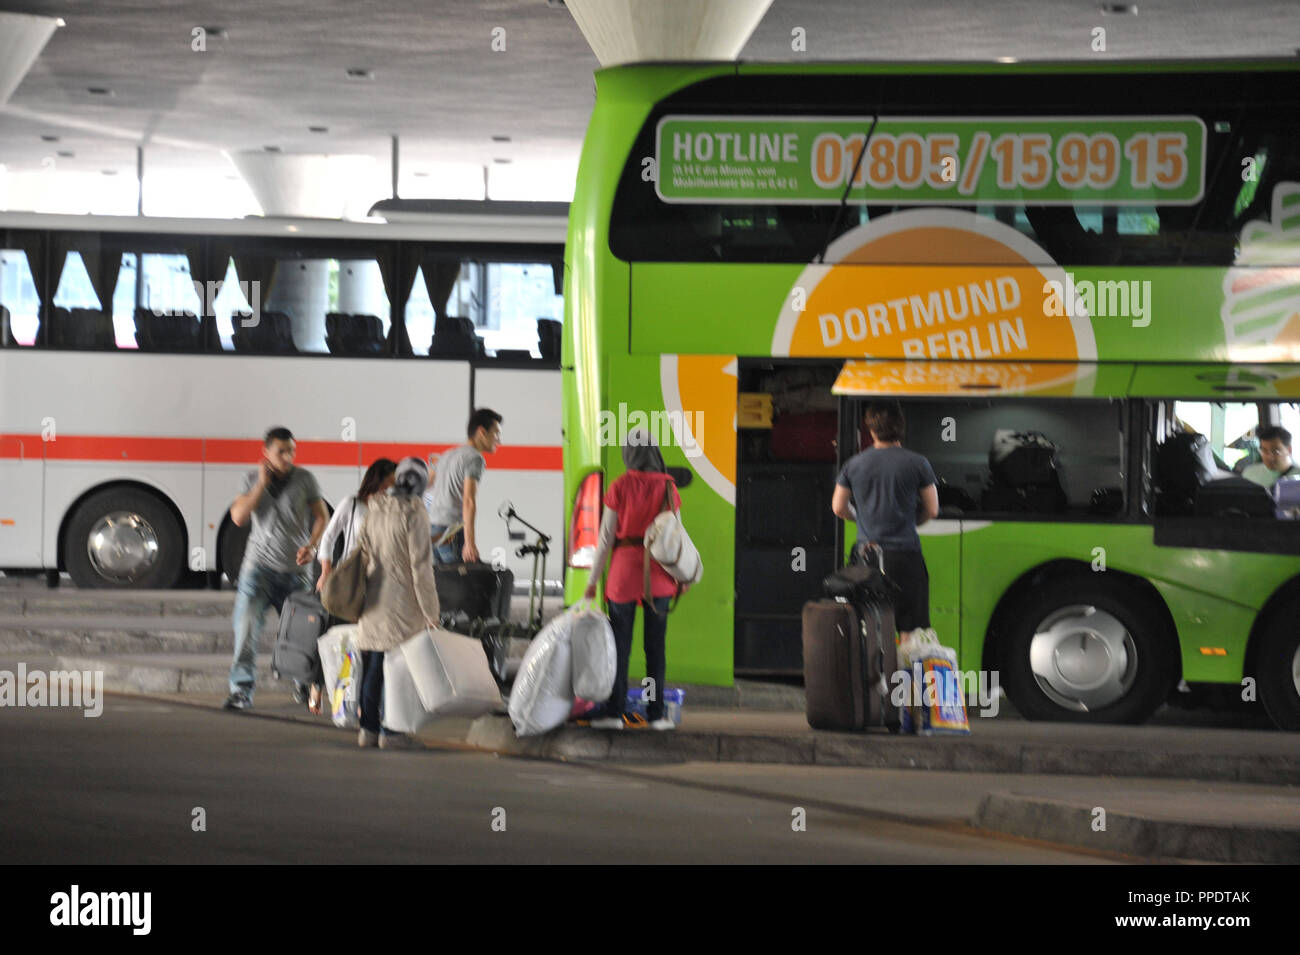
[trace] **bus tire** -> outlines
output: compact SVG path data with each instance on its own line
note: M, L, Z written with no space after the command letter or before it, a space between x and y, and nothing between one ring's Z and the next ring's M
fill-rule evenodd
M156 495L135 487L113 487L93 494L76 507L66 527L63 546L66 569L79 589L166 589L175 585L187 567L183 529L168 506Z
M1120 581L1072 577L1047 584L1012 610L998 653L1001 675L1012 703L1025 719L1104 723L1142 723L1163 704L1177 680L1179 660L1161 615L1145 596Z
M1269 716L1280 729L1300 732L1300 620L1296 619L1300 611L1300 601L1295 601L1274 615L1263 633L1255 668L1259 698Z

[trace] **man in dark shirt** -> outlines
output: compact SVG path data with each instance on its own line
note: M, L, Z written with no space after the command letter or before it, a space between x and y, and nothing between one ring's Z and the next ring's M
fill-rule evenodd
M884 573L901 590L894 602L896 628L901 632L930 627L928 572L922 555L917 526L938 516L937 480L927 459L900 446L905 430L904 416L897 405L871 404L864 417L872 436L873 446L850 458L838 477L832 501L832 511L843 520L855 520L858 528L858 552L866 545L875 545L883 551Z

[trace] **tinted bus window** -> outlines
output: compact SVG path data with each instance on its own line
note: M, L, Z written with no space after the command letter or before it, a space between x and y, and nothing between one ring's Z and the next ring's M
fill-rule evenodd
M39 320L40 301L25 250L0 249L0 347L31 346L35 344Z

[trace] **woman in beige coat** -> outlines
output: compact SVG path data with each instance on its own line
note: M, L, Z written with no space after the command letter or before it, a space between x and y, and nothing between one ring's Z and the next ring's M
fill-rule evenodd
M415 744L406 734L390 732L381 726L384 652L397 647L425 628L435 626L440 615L434 575L428 521L422 498L428 483L428 468L420 458L406 457L397 466L394 485L387 493L371 497L358 544L367 559L366 594L355 645L363 653L359 745L386 748L409 748Z

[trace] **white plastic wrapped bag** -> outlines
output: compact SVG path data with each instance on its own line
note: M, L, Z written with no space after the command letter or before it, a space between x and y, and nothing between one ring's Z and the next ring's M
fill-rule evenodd
M617 665L617 652L611 626L607 617L593 607L579 604L565 615L571 649L572 687L574 696L599 702L607 700L613 690Z
M346 624L333 627L318 639L318 646L325 682L326 694L333 722L340 727L359 728L359 706L362 670L361 663L361 652L353 645L360 628L354 624Z
M432 717L451 716L476 717L493 711L501 706L502 700L481 642L473 638L436 628L421 631L399 647L424 709Z
M572 710L574 695L572 686L571 649L568 637L570 615L566 614L551 621L534 639L522 662L510 695L508 711L518 736L538 735L550 731L565 722Z
M386 728L401 733L416 733L434 718L424 706L404 655L400 647L386 652L384 656L384 677L382 725Z

